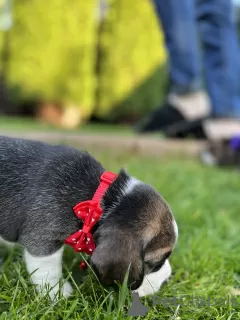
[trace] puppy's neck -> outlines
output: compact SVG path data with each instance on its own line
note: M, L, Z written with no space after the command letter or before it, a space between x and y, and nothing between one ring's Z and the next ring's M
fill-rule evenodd
M101 201L101 206L103 210L102 216L94 229L95 232L97 230L96 229L103 221L108 215L113 213L124 197L125 197L132 192L137 185L141 183L140 181L134 178L129 176L124 170L121 170L117 178L109 187L105 193Z

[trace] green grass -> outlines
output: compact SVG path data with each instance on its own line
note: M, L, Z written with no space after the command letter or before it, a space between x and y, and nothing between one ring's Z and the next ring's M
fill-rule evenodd
M208 320L230 320L240 319L240 296L237 304L219 305L210 306L204 305L196 298L226 299L232 288L240 289L240 198L239 194L240 186L239 173L232 171L222 171L217 169L205 168L194 161L179 159L162 159L140 158L135 155L126 154L122 155L94 154L110 170L118 171L119 167L124 167L133 175L146 182L154 185L162 194L169 203L173 211L179 227L179 240L176 248L170 260L173 270L173 275L170 281L165 285L158 294L162 299L189 296L184 301L185 305L163 305L159 303L154 306L151 298L141 298L142 303L150 308L145 319ZM0 320L11 319L92 319L127 319L127 311L131 303L131 297L125 287L117 290L102 287L91 272L82 273L77 269L81 257L67 247L64 258L64 275L72 281L75 288L75 295L68 300L60 299L56 304L51 304L48 299L37 294L29 282L28 276L21 258L21 250L13 249L7 254L6 249L2 249L2 255L5 259L0 277ZM193 295L195 304L186 304Z
M62 129L58 128L55 126L34 120L34 119L26 117L12 117L0 116L0 131L9 132L7 131L13 132L13 131L17 132L30 131L43 131L56 132L63 131ZM64 130L64 132L69 133L74 133L99 134L111 134L125 136L132 136L132 131L130 127L125 125L99 124L94 124L88 123L76 129Z

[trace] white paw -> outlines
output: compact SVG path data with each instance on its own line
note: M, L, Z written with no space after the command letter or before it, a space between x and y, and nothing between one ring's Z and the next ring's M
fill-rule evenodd
M160 270L154 273L152 273L144 277L143 283L141 285L138 289L134 291L138 293L140 297L151 295L157 292L165 281L170 277L171 273L171 267L168 260L167 259L165 263Z
M71 285L68 281L65 281L61 289L61 295L65 298L69 297L73 292L73 289Z
M47 284L44 286L38 286L37 289L40 292L45 295L48 293L52 301L56 300L61 297L67 298L68 297L72 294L73 290L72 286L71 285L68 281L64 281L66 282L59 284L59 283L54 286L49 285L51 284Z

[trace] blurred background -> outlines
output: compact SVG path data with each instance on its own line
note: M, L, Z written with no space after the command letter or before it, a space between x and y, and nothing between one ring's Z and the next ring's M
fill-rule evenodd
M166 80L164 72L166 61L166 54L163 44L163 38L151 1L142 0L138 3L134 0L72 0L71 4L62 0L52 0L47 5L41 0L21 1L1 0L0 29L1 27L0 48L1 56L0 60L1 80L0 86L1 94L0 111L1 115L30 116L64 128L76 127L89 120L94 119L113 122L133 122L142 115L158 105L164 95Z
M22 1L0 0L0 116L7 116L32 117L41 121L63 128L77 128L83 123L94 120L115 123L133 123L159 105L166 95L168 83L168 74L166 70L167 58L162 31L152 2L148 0L72 0L71 4L63 0L52 0L47 4L41 0L26 0ZM240 0L234 0L234 6L236 22L240 26Z

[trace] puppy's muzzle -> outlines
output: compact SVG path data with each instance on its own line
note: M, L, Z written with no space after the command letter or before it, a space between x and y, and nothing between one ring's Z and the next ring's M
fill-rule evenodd
M110 268L108 269L108 273L107 271L103 276L99 271L98 268L95 264L91 262L91 264L90 264L92 269L100 281L103 285L114 285L117 283L118 283L122 284L124 279L121 275L114 274L114 270ZM129 289L134 290L138 289L141 285L143 281L143 276L140 277L142 278L137 279L133 279L133 278L130 271L130 273L128 279L128 285Z

